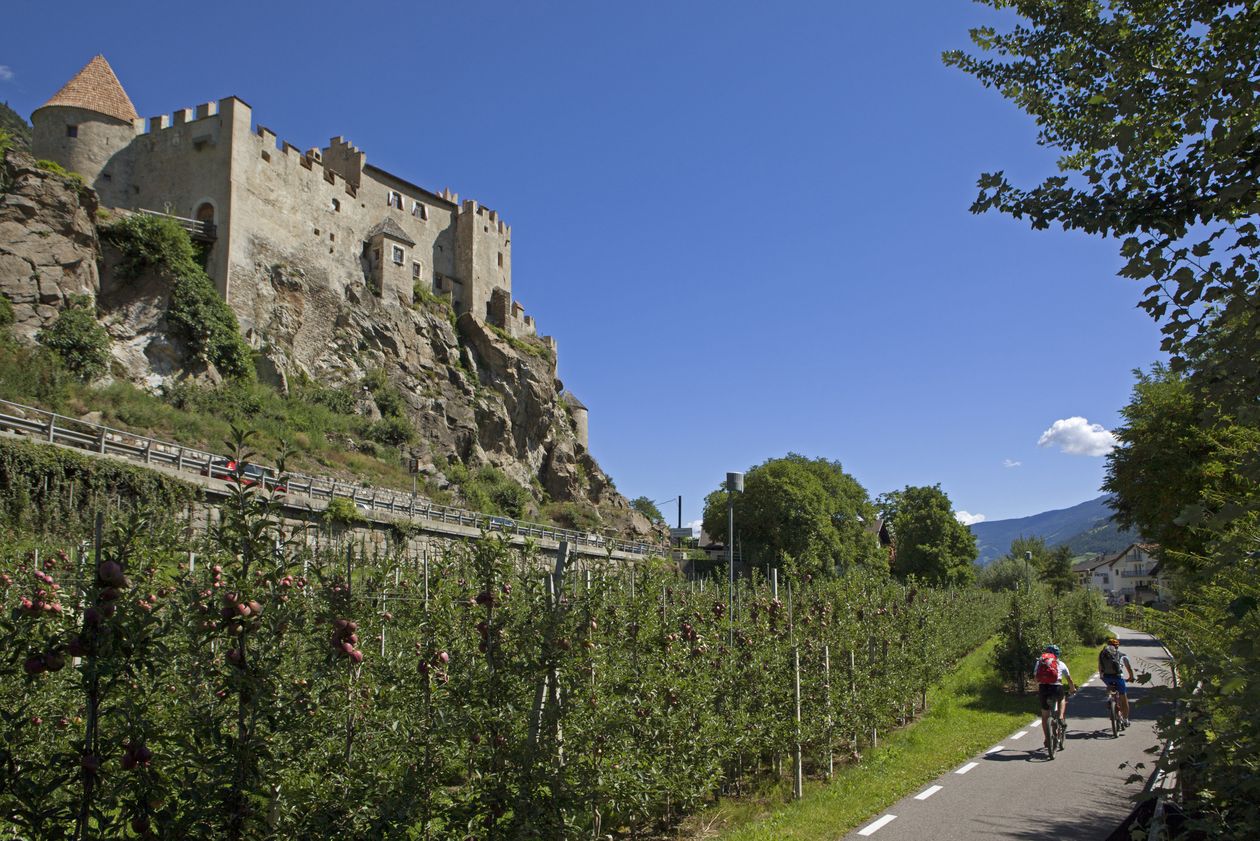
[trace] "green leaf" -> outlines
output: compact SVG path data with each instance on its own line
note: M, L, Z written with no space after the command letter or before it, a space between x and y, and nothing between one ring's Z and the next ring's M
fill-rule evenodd
M1233 695L1242 692L1247 687L1247 679L1241 676L1236 676L1228 680L1221 688L1220 694L1225 695Z

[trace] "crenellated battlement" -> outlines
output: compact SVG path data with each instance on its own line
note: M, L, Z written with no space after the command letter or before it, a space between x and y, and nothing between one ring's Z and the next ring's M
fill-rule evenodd
M489 225L494 227L501 236L510 237L511 229L500 216L497 211L484 207L474 200L469 199L464 201L460 206L459 212L461 216L465 214L476 216L484 216ZM458 196L446 189L445 193L453 197L447 200L458 203Z
M357 188L343 177L340 173L325 165L324 151L314 146L304 152L288 141L279 140L274 131L259 124L250 136L257 147L258 158L266 164L285 168L295 171L299 169L305 170L340 192L353 197L357 195Z
M211 118L222 117L229 120L238 118L243 114L247 120L251 109L245 102L236 97L227 97L221 100L202 103L194 107L178 109L170 114L159 114L145 119L141 118L136 120L137 134L146 135L154 135L173 129L179 129Z

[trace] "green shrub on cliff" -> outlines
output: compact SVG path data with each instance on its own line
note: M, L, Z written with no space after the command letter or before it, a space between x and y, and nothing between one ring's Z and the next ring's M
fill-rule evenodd
M515 518L523 517L532 502L532 498L528 490L518 484L495 467L486 465L482 467L462 484L461 491L469 507L484 513L505 515Z
M366 431L366 435L370 440L385 446L399 446L412 442L416 436L416 432L410 421L400 415L389 415L371 424Z
M82 381L87 382L95 379L106 371L110 355L110 336L97 319L94 308L87 296L75 296L52 324L37 334L36 338L39 343L54 353L68 371Z
M102 238L122 254L116 270L123 279L134 278L147 269L163 272L173 278L168 321L196 358L213 364L223 374L234 379L251 379L255 373L249 348L241 337L235 315L217 292L198 260L196 249L186 231L172 219L142 214L132 214L112 222L101 229Z

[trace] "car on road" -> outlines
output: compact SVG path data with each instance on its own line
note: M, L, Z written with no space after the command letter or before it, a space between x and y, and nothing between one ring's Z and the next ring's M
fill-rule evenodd
M501 516L491 516L488 520L488 528L501 531L510 531L515 530L516 524L512 519Z
M277 477L275 471L271 468L247 462L239 463L234 459L220 456L213 456L202 470L202 474L240 485L247 488L259 485L280 493L286 492L286 487Z

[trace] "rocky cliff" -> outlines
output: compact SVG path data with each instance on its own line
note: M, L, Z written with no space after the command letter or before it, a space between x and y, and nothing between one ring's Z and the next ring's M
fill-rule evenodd
M96 200L90 190L78 188L74 181L40 168L31 156L11 151L0 168L0 292L10 300L15 312L14 332L20 337L31 341L39 330L51 322L74 295L95 296L99 289L99 246L95 224Z
M255 276L236 279L232 305L256 354L259 378L283 391L299 376L367 398L363 385L367 371L380 368L400 394L420 441L410 447L423 475L439 487L449 485L453 462L474 469L489 464L532 492L536 501L573 502L598 508L605 526L646 535L651 529L646 519L632 509L576 437L551 350L533 339L514 339L465 314L457 320L441 300L389 301L372 294L357 264L333 278L303 263L301 251L282 243L252 242ZM18 152L8 153L0 177L0 290L15 306L15 333L28 340L53 320L73 295L89 295L112 337L113 375L152 390L190 375L215 376L189 361L187 351L166 324L172 279L152 272L123 280L115 269L119 257L100 245L95 194ZM371 398L357 401L364 414L377 412Z

